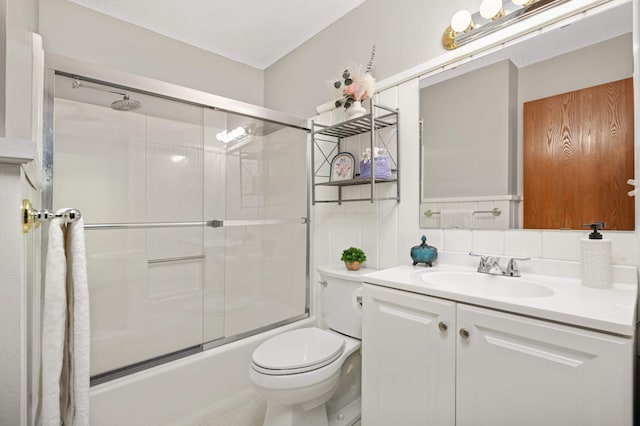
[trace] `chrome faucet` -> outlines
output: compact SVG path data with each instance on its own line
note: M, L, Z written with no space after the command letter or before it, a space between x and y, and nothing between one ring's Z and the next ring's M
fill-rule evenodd
M509 259L505 268L501 267L500 262L501 258L498 256L492 256L469 253L472 256L477 256L481 258L478 265L477 272L490 274L514 277L520 277L521 275L516 261L525 260L530 260L530 257L522 258L509 258Z

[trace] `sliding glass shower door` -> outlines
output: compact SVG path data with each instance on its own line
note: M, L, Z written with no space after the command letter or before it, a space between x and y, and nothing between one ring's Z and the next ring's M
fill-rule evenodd
M81 210L85 223L90 294L92 346L91 375L98 378L124 368L140 366L229 341L307 315L308 282L307 165L307 136L304 130L230 112L130 91L125 94L142 105L134 111L117 110L112 104L122 90L103 84L56 75L53 107L52 198L53 208L72 207Z
M207 266L213 275L224 272L224 277L220 276L205 280L215 286L224 283L224 288L206 288L204 302L205 316L220 314L221 301L219 295L224 294L224 321L204 321L205 340L210 341L219 336L235 336L303 314L306 303L306 287L303 283L307 265L307 242L306 211L307 207L306 136L301 130L281 126L233 114L207 109L204 115L205 141L205 169L216 176L206 176L204 193L205 213L206 218L224 218L224 228L205 228L205 250L224 249L224 256L210 256L218 262ZM237 137L228 136L235 131Z

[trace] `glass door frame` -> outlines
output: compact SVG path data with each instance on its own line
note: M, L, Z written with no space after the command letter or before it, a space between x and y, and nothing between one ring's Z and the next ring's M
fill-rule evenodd
M43 115L43 150L42 154L43 174L42 208L53 210L53 164L55 76L60 75L98 84L105 84L124 91L131 91L212 109L245 116L301 130L309 133L308 120L262 107L188 88L123 71L115 70L58 55L45 53ZM310 194L311 170L309 148L309 137L303 142L307 145L306 166L306 196L306 217L301 218L301 223L306 226L306 254L305 305L303 314L243 333L200 344L199 346L168 354L92 377L91 385L99 384L161 364L280 327L310 317L311 230L310 221ZM42 268L44 269L48 240L46 229L42 231Z

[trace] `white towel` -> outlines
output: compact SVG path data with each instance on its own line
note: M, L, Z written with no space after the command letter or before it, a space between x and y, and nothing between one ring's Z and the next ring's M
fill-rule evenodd
M469 229L473 228L473 211L469 210L443 209L441 212L441 228L454 228Z
M82 219L66 225L62 219L53 219L50 226L45 278L42 336L42 389L40 417L39 423L45 426L55 425L82 426L89 425L89 349L90 345L89 302L84 235L84 225Z

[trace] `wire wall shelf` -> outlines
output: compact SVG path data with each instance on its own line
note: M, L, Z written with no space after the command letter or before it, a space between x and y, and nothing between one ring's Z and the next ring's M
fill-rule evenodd
M321 203L340 203L352 201L372 201L391 200L400 201L399 133L398 124L400 111L369 101L369 113L362 116L331 125L321 124L313 121L311 134L312 148L311 152L313 169L312 204ZM374 170L366 177L361 177L355 173L357 154L361 151L360 142L349 142L348 139L360 135L367 135L368 142L365 146L373 153L375 148L384 148L389 156L391 176L382 178ZM354 177L332 181L331 176L331 164L333 159L347 152L354 158ZM362 194L352 197L343 192L343 187L360 186L365 185L370 186L369 195L363 198ZM395 196L385 195L376 195L375 187L379 184L396 184ZM330 187L335 188L335 194L325 197L320 195L327 195L326 190L319 194L315 191L317 187ZM383 134L387 136L388 140L384 139Z
M365 133L374 130L378 130L397 125L398 114L394 112L377 117L373 117L371 113L331 126L325 126L321 124L314 123L314 127L319 127L319 129L313 131L314 135L321 135L339 138L345 138Z

